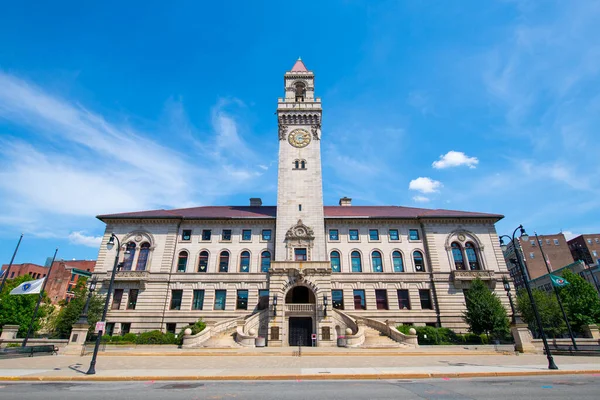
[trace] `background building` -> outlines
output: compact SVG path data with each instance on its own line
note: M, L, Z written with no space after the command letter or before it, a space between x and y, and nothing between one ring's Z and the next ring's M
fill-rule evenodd
M70 261L60 260L55 261L46 286L46 291L53 304L55 304L62 300L69 301L73 296L72 290L77 283L80 276L74 273L73 269L89 272L93 272L96 264L96 260L72 260ZM8 279L29 274L34 279L39 279L47 276L50 267L29 263L22 264L12 264L9 274ZM8 264L2 265L2 270L7 270Z

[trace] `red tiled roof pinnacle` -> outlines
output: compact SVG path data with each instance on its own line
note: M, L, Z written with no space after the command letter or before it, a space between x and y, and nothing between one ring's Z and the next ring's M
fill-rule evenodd
M293 72L308 72L308 71L306 67L300 57L298 59L291 70Z
M167 210L162 209L138 212L100 215L96 218L101 220L108 219L140 219L144 218L173 219L275 219L277 213L276 206L207 206L190 208ZM502 219L503 215L440 209L427 209L397 206L324 206L324 212L325 218L329 218L386 219L392 218L403 219L432 218L483 218Z

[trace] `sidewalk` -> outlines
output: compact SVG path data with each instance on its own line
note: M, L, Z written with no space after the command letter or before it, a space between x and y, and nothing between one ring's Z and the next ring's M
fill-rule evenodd
M172 355L168 356L149 355L140 357L131 356L99 355L96 367L96 375L85 375L91 361L91 356L43 356L0 360L0 380L55 381L93 380L98 381L127 380L283 380L348 379L401 379L512 376L558 374L600 374L600 365L597 357L575 357L559 356L554 359L560 370L548 371L545 355L487 355L479 353L472 355L407 355L402 357L385 355L322 355L318 356L264 355L227 356L206 354L201 357Z

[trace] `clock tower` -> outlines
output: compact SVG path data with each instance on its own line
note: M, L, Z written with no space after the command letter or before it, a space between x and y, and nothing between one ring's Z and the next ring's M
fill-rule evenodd
M314 75L299 58L290 71L286 72L284 77L285 97L278 99L277 115L278 121L279 155L275 261L326 261L322 183L320 143L321 135L321 99L314 96Z

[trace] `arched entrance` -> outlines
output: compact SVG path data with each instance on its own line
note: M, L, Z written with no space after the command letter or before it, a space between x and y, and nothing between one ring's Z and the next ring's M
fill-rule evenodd
M292 288L285 296L286 310L288 321L288 344L291 346L312 346L311 336L314 331L313 322L315 310L316 297L313 291L308 287L299 285Z

